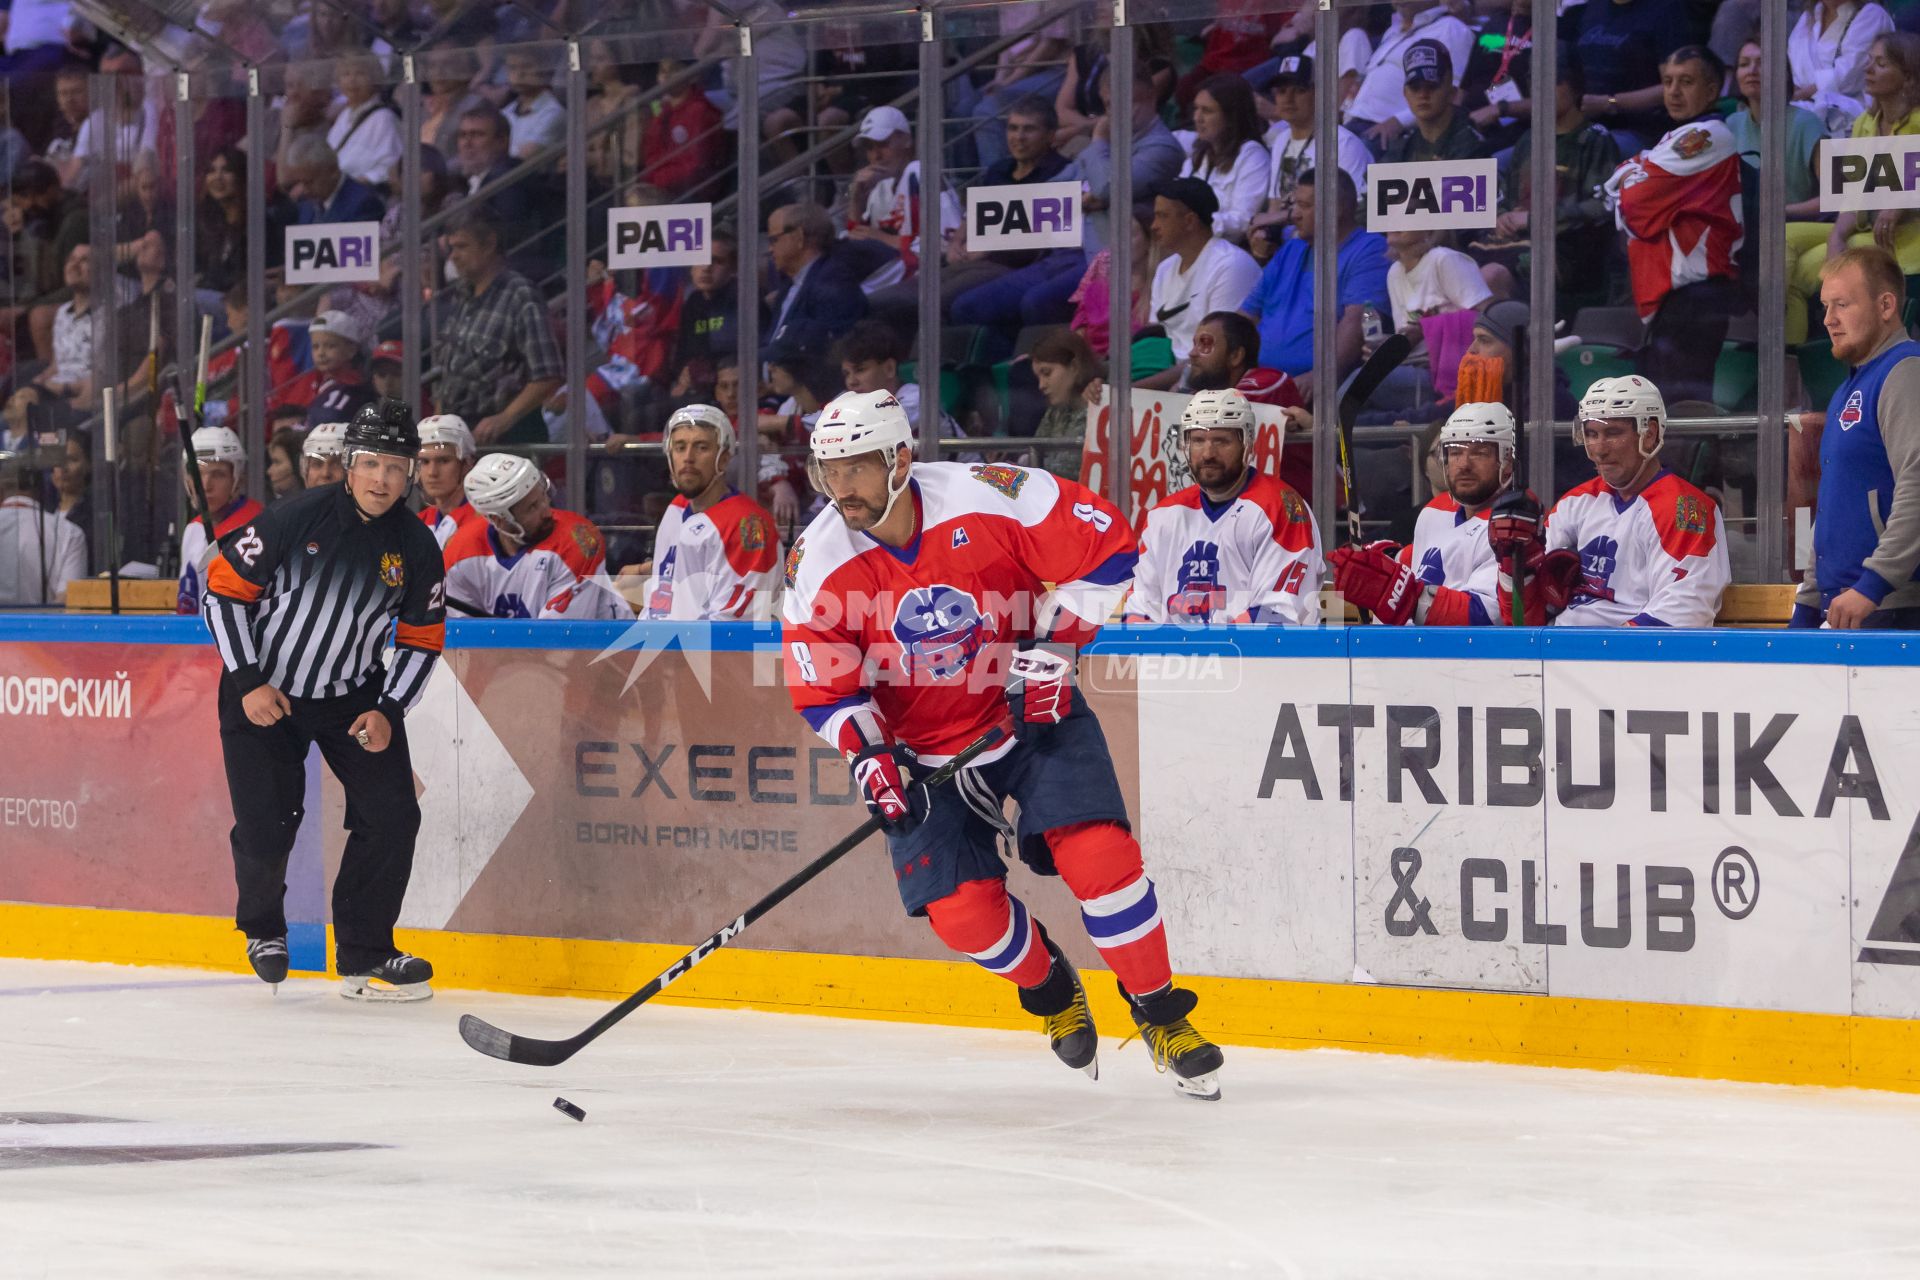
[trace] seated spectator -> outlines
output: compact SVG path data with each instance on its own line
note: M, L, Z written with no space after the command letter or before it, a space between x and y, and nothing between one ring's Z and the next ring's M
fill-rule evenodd
M1109 68L1109 42L1097 30L1088 33L1092 38L1070 50L1066 75L1053 101L1060 124L1053 145L1067 157L1076 157L1091 139L1095 125L1106 114L1106 100L1102 90ZM1155 23L1136 23L1129 27L1134 39L1136 67L1145 67L1157 102L1166 99L1176 82L1172 56L1174 34L1168 25Z
M1053 98L1066 78L1064 64L1070 49L1069 22L1064 16L1013 42L997 57L990 80L976 93L964 77L949 84L951 113L972 118L975 124L971 132L981 168L988 167L1006 158L1005 143L997 126L1013 102L1032 93ZM1045 5L1024 0L1009 0L996 6L1001 37L1014 36L1043 16Z
M339 483L345 479L345 460L344 437L347 424L343 422L326 422L306 430L301 447L303 485L308 489Z
M796 441L804 445L824 405L841 391L837 378L825 361L810 352L794 351L770 357L767 366L766 394L757 415L757 428L761 433L778 435L783 443Z
M1791 273L1802 254L1825 247L1831 226L1821 218L1816 169L1818 143L1825 137L1820 117L1797 103L1787 111L1787 144L1779 157L1785 176L1787 262ZM1735 80L1744 105L1726 120L1743 160L1743 177L1751 183L1757 177L1761 152L1759 121L1762 101L1765 55L1757 36L1744 41L1738 52ZM1796 346L1806 339L1808 320L1807 300L1790 296L1784 335L1788 346ZM1748 232L1757 236L1757 227Z
M1258 366L1259 334L1253 323L1237 311L1219 310L1206 316L1197 330L1183 390L1194 392L1234 389L1251 403L1282 409L1302 407L1303 398L1295 381L1286 373ZM1311 493L1314 453L1310 442L1283 443L1279 473L1282 480L1301 493Z
M1438 242L1444 233L1429 231L1391 231L1385 235L1391 259L1387 280L1394 329L1404 334L1414 346L1407 359L1381 387L1375 407L1416 407L1432 403L1435 382L1428 372L1429 361L1423 319L1452 312L1478 311L1491 301L1493 296L1472 258Z
M432 147L444 156L455 156L461 119L468 110L488 105L472 86L479 69L472 49L451 46L442 41L427 52L421 62L422 85L419 128L422 145Z
M616 38L601 38L586 43L584 57L590 92L587 103L587 164L590 186L595 193L618 190L637 180L665 187L669 185L650 176L642 180L643 138L651 122L659 118L651 109L634 106L643 95L642 80L643 68L627 60ZM665 83L681 70L678 64L669 61L659 64L658 82ZM667 140L667 147L686 144L692 134L682 134L679 145ZM686 180L687 174L673 174L675 181ZM717 125L719 112L713 113Z
M1261 280L1260 267L1245 250L1215 234L1217 203L1213 189L1198 178L1184 177L1162 184L1155 193L1153 241L1163 255L1151 286L1151 318L1164 329L1175 365L1163 373L1140 381L1139 385L1161 389L1176 385L1191 352L1194 334L1202 318L1213 311L1234 307L1254 290Z
M613 274L596 258L588 263L588 317L596 350L596 366L589 375L583 424L590 437L619 445L641 436L609 436L612 423L659 416L644 411L663 399L680 324L680 272L674 269L631 270ZM546 407L546 423L551 439L565 438L567 393L563 388ZM650 188L635 205L659 203L662 194Z
M1109 354L1111 249L1103 248L1094 257L1071 298L1075 308L1068 327L1084 339L1096 354L1103 358ZM1152 277L1157 264L1152 256L1150 243L1152 214L1136 208L1130 221L1131 242L1130 261L1131 337L1149 325Z
M1199 94L1205 91L1207 81L1220 75L1241 75L1267 60L1269 44L1285 20L1285 14L1253 12L1258 7L1243 0L1224 0L1216 6L1219 15L1200 32L1203 45L1200 58L1175 86L1175 100L1181 108L1196 106Z
M1147 196L1158 184L1177 175L1187 158L1179 143L1159 116L1158 92L1151 67L1137 59L1132 90L1132 148L1130 168L1136 207L1150 205ZM1113 93L1111 76L1102 76L1097 89L1105 112L1092 126L1091 139L1076 159L1084 185L1083 207L1087 214L1083 248L1091 254L1111 243L1110 203L1112 159L1110 128Z
M291 145L278 180L287 197L296 203L295 222L300 225L381 220L386 204L372 188L342 172L334 148L323 138L303 137Z
M244 281L247 265L246 185L247 158L241 147L223 147L209 160L196 210L196 241L197 292L203 313L214 313L228 290ZM277 188L268 190L266 233L266 259L268 266L280 266L284 257L284 229L297 215L296 209Z
M883 105L872 108L862 121L855 142L862 151L866 163L854 174L847 198L847 235L852 239L877 241L892 249L895 255L884 268L862 282L868 292L903 281L910 273L904 255L906 223L912 220L919 201L919 170L911 121L895 107Z
M506 117L493 107L484 103L461 114L456 136L457 170L466 176L464 194L470 197L507 176L517 167L510 155L511 128ZM500 230L502 252L508 255L533 229L535 220L534 193L524 179L490 191L482 203L489 218Z
M1314 291L1312 242L1317 171L1309 171L1296 179L1294 237L1283 244L1263 271L1256 287L1237 308L1258 326L1261 339L1259 364L1291 375L1310 402L1318 380L1313 365L1313 307ZM1384 313L1391 309L1386 287L1387 263L1385 239L1356 227L1358 195L1351 178L1343 170L1335 169L1337 254L1336 273L1336 352L1338 369L1332 373L1332 382L1358 363L1362 348L1362 309L1368 305Z
M71 427L61 432L61 461L51 469L52 496L46 509L80 527L86 544L86 572L92 572L92 543L93 505L91 497L92 467L92 437L90 432L81 427Z
M93 355L94 318L91 313L92 283L91 245L83 242L70 249L63 276L69 297L56 310L52 333L52 360L34 380L76 411L90 410L95 398ZM125 277L109 277L124 283Z
M43 478L38 470L22 465L22 459L7 458L0 467L0 557L0 605L54 607L65 603L68 582L87 575L87 539L80 527L72 521L42 509L39 494Z
M134 157L156 151L160 133L159 106L149 95L149 82L144 74L142 59L121 45L112 44L102 56L98 68L100 74L114 77L120 117L111 152L116 161L117 176L124 181ZM93 118L81 126L72 157L80 162L75 169L77 190L85 190L88 179L87 161L91 160L97 142L93 135Z
M721 358L735 354L738 343L737 241L732 229L721 225L712 232L711 263L689 269L689 288L682 296L679 312L680 324L676 354L680 367L672 393L677 397L703 397L711 394Z
M1508 0L1504 35L1494 36L1500 18L1494 17L1464 63L1456 64L1461 86L1461 106L1476 129L1487 139L1489 151L1496 154L1514 146L1519 133L1531 124L1533 111L1525 70L1531 62L1531 0Z
M1577 63L1562 60L1554 89L1556 250L1557 292L1564 308L1572 298L1605 302L1609 266L1615 240L1613 215L1600 190L1622 159L1610 133L1586 120L1579 107L1584 93L1583 73ZM1494 232L1469 246L1495 295L1514 298L1524 293L1520 280L1527 275L1532 194L1530 165L1532 128L1522 132L1500 169L1500 209ZM1518 73L1521 84L1530 84L1530 72L1524 65Z
M290 154L297 144L306 138L326 142L332 120L334 84L326 64L301 62L286 68L283 93L276 101L278 144L274 157L274 171L280 175L278 182L283 191L291 181L286 177Z
M304 491L301 468L302 434L297 430L287 426L273 431L267 446L267 476L270 495L268 506Z
M768 217L767 236L772 267L786 282L768 298L772 319L766 327L762 358L769 358L775 353L811 352L823 358L827 347L867 313L867 300L858 283L829 256L834 242L832 219L824 209L809 203L778 207Z
M1382 149L1381 160L1399 163L1470 159L1487 155L1486 140L1455 105L1457 93L1452 56L1442 42L1425 38L1412 44L1405 57L1403 94L1415 124Z
M42 158L54 166L64 187L80 189L84 161L75 155L78 137L90 117L89 86L90 69L83 64L69 63L59 67L54 79L55 114L51 135L42 149Z
M895 395L913 428L918 431L922 391L918 383L903 383L899 373L899 363L906 353L899 331L881 321L872 318L859 322L836 344L834 355L841 372L844 391L857 393L883 390ZM957 439L965 434L951 416L940 411L940 435Z
M1423 39L1438 40L1447 50L1452 66L1464 65L1474 40L1472 30L1451 13L1448 6L1427 0L1394 0L1392 21L1375 46L1361 74L1359 85L1344 112L1344 123L1378 153L1415 124L1404 93L1407 78L1404 59L1414 44Z
M917 57L912 45L870 40L865 24L857 19L829 21L818 27L812 66L814 122L822 133L836 132L864 117L873 106L896 100L912 88L917 78ZM837 173L847 172L853 161L845 151L836 151L827 162Z
M348 57L337 64L335 77L344 104L328 129L327 140L335 152L340 170L347 176L380 192L395 186L404 149L399 116L380 94L381 65L371 54Z
M1260 117L1251 88L1237 74L1210 77L1195 95L1193 104L1194 142L1179 175L1204 180L1215 192L1218 210L1213 219L1213 234L1244 247L1252 219L1263 209L1270 183L1270 157L1264 142L1265 127Z
M1280 60L1271 84L1277 120L1267 135L1270 151L1270 179L1265 210L1252 219L1248 248L1262 262L1271 257L1292 220L1293 189L1300 174L1314 167L1315 127L1313 64L1310 58L1293 55ZM1372 156L1360 139L1344 126L1337 126L1337 165L1353 179L1357 190L1364 190Z
M1085 395L1088 386L1096 380L1097 366L1096 357L1083 338L1075 332L1055 330L1038 339L1029 354L1034 378L1047 407L1034 434L1039 438L1073 440L1076 448L1034 450L1022 458L1023 465L1037 466L1074 481L1080 480L1088 413Z
M1866 63L1872 46L1879 36L1893 30L1894 22L1886 8L1872 0L1810 0L1789 32L1787 48L1795 103L1803 103L1823 118L1832 113L1856 118L1864 108Z
M54 397L44 386L30 382L19 385L9 396L0 415L0 453L19 453L37 448L39 434L53 429Z
M630 620L633 611L606 580L605 540L597 525L582 515L552 507L549 483L538 467L528 459L497 453L483 456L462 481L467 499L483 519L470 520L451 535L444 549L447 597L473 602L499 618L597 620Z
M1848 248L1876 244L1893 252L1903 273L1920 273L1920 222L1915 209L1890 209L1869 213L1842 212L1829 229L1825 244L1802 250L1790 275L1788 287L1788 322L1791 330L1805 334L1805 309L1819 291L1820 270L1828 258L1837 257ZM1852 132L1854 138L1889 137L1920 134L1920 35L1896 30L1874 39L1864 76L1870 108L1856 119Z
M642 180L676 196L697 190L708 191L730 164L722 116L697 81L690 78L660 97L646 122L641 142ZM659 64L658 77L663 83L680 74L684 65L665 59Z
M552 90L554 76L551 55L531 48L520 48L508 53L505 59L507 77L513 96L503 109L509 128L509 153L515 160L525 160L541 150L565 142L566 110Z
M357 319L342 311L330 310L319 313L308 328L313 367L283 393L287 399L308 403L306 422L309 429L323 422L350 422L360 409L376 399L362 368L370 336Z
M1712 401L1713 373L1731 317L1740 306L1736 256L1744 237L1740 208L1741 164L1732 133L1713 110L1725 72L1717 56L1702 45L1678 48L1662 68L1665 109L1678 124L1653 147L1622 164L1605 186L1621 230L1628 232L1628 256L1634 300L1649 333L1640 358L1642 375L1681 399Z
M13 180L13 189L0 220L12 239L13 272L12 303L3 314L14 327L24 318L29 353L40 360L52 359L52 328L56 309L65 298L65 265L74 247L90 239L87 200L62 188L57 172L43 161L30 161L22 165Z
M527 279L508 268L502 252L501 226L484 213L467 215L456 222L447 239L448 258L458 280L441 294L448 311L438 330L432 365L440 374L434 388L438 410L459 415L471 424L476 441L483 444L543 441L549 437L539 408L560 385L564 369L546 308Z
M1666 112L1662 77L1663 53L1695 44L1707 34L1697 6L1665 0L1613 0L1584 10L1573 55L1584 71L1588 90L1581 106L1586 117L1607 127L1615 136L1623 155L1632 156L1644 150L1672 126Z

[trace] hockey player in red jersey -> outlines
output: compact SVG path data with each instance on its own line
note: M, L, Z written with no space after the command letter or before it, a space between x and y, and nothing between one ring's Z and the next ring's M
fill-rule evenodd
M1506 621L1498 612L1498 581L1501 568L1488 542L1489 515L1496 500L1512 489L1518 426L1510 409L1500 403L1469 403L1457 407L1443 426L1436 443L1446 470L1447 490L1430 500L1417 517L1413 542L1405 548L1386 542L1340 547L1331 557L1336 587L1348 602L1371 612L1377 622L1392 625L1493 625Z
M1667 413L1661 392L1648 379L1631 375L1595 381L1581 400L1573 431L1599 474L1561 497L1541 526L1538 505L1511 494L1496 504L1490 518L1489 541L1504 566L1517 552L1530 569L1523 595L1528 622L1591 627L1710 627L1731 577L1723 519L1713 498L1659 464ZM1554 565L1578 555L1564 612L1535 596L1538 589L1559 590ZM1512 588L1502 574L1501 605L1508 608Z
M443 551L455 532L477 516L466 496L463 482L475 465L477 447L468 424L459 415L443 414L426 417L417 424L421 443L418 457L419 485L427 503L419 513Z
M531 461L508 454L489 454L479 460L463 482L467 496L483 519L470 521L453 535L444 550L448 596L485 605L494 617L591 620L631 620L633 614L622 598L605 581L605 566L604 539L595 524L579 514L553 508L546 478Z
M1198 998L1173 984L1164 925L1098 723L1076 684L1077 657L1126 589L1137 560L1128 527L1112 505L1077 483L1010 465L915 463L907 415L890 392L845 393L825 408L811 436L809 474L831 504L813 520L788 556L783 651L794 706L821 736L846 756L864 801L885 826L899 892L910 915L924 915L946 945L1016 984L1023 1008L1040 1018L1060 1060L1097 1077L1097 1033L1075 968L1008 887L996 837L1005 838L1034 871L1060 875L1079 902L1087 932L1116 976L1154 1060L1187 1096L1216 1099L1222 1054L1187 1021ZM986 753L951 785L930 794L919 779L1010 713L1016 737ZM1003 814L1009 795L1019 804L1017 829Z
M1251 622L1317 627L1322 556L1317 528L1304 499L1287 484L1251 465L1256 424L1251 406L1242 392L1232 388L1198 392L1184 409L1179 429L1194 484L1171 495L1147 513L1139 543L1139 562L1126 613L1132 620L1200 625Z
M670 417L664 431L673 482L678 492L660 521L642 616L650 619L765 620L771 616L781 552L779 536L773 516L750 497L731 488L726 471L734 449L733 424L717 406L698 404L681 408Z

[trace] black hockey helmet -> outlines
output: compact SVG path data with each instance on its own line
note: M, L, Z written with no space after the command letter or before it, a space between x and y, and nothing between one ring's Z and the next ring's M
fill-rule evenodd
M413 412L404 401L393 397L383 397L362 407L348 424L343 438L343 449L349 457L358 449L415 458L420 447L420 439Z

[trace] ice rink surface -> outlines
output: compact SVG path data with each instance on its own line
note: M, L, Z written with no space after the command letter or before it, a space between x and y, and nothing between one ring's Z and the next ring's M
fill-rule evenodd
M333 983L291 979L277 998L250 976L0 959L0 1275L94 1277L1028 1277L1920 1276L1920 1097L1430 1061L1368 1054L1229 1049L1222 1103L1183 1100L1153 1072L1141 1045L1105 1041L1098 1084L1058 1065L1035 1035L649 1005L560 1069L522 1068L476 1055L454 1031L462 1011L532 1035L571 1035L605 1007L595 1002L444 992L426 1004L369 1007L340 1000ZM581 1124L551 1107L558 1094L586 1108Z

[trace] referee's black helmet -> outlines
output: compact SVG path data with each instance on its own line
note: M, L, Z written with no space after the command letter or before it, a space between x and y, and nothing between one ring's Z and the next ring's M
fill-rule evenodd
M344 450L349 456L358 449L415 458L421 445L414 414L404 401L393 397L383 397L362 407L346 427L343 443Z

